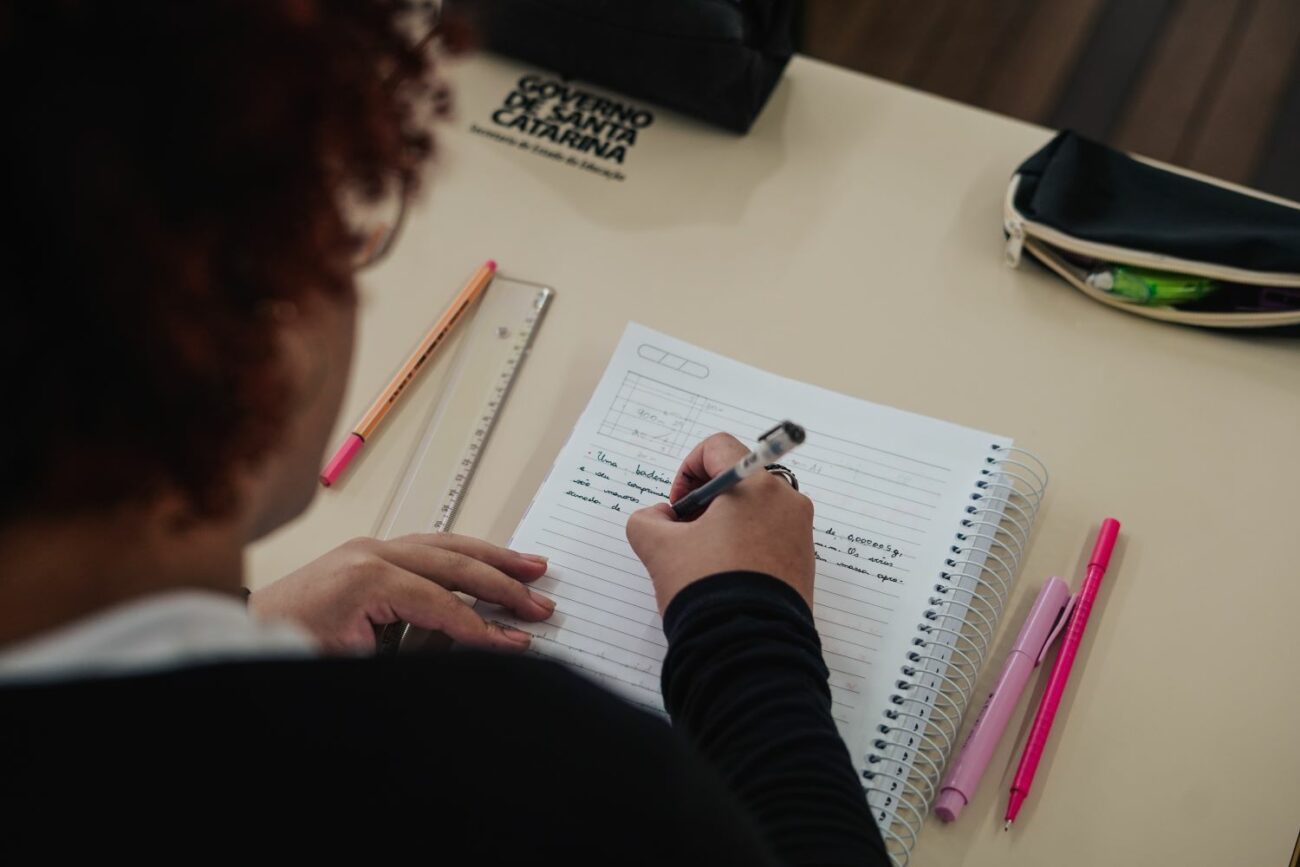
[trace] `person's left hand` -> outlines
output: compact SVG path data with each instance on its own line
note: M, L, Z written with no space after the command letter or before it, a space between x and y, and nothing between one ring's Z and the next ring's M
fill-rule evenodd
M525 632L485 621L451 591L462 591L474 597L503 606L525 621L545 620L555 610L554 602L524 586L546 573L546 559L522 554L471 537L439 533L411 535L384 541L368 538L355 539L249 596L249 612L259 619L287 619L310 631L326 650L337 652L374 651L376 627L403 620L423 629L440 631L465 645L510 652L526 650L531 637Z

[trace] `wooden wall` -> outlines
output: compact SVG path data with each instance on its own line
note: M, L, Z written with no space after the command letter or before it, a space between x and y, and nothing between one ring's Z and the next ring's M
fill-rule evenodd
M805 0L803 51L815 57L953 99L1052 127L1069 127L1115 146L1300 200L1300 0Z

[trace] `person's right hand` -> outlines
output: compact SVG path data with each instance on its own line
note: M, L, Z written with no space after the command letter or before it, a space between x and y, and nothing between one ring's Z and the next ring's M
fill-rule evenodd
M812 606L815 561L812 538L813 503L783 480L766 472L757 472L716 498L699 515L680 521L668 504L662 503L634 512L625 528L630 545L650 573L661 614L683 587L716 573L740 570L763 572L789 584ZM669 498L672 502L738 463L750 450L729 434L715 434L697 445L684 461L673 484Z

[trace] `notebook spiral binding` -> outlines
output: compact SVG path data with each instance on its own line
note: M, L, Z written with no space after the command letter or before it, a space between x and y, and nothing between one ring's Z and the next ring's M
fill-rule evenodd
M944 567L940 572L910 651L899 669L891 705L878 725L863 775L865 792L893 862L900 867L907 865L923 821L937 795L946 762L956 749L962 720L987 657L1048 484L1048 471L1037 457L1021 448L994 444L982 468Z

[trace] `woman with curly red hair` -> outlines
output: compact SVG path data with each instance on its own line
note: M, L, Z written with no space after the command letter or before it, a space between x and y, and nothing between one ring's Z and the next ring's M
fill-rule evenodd
M400 619L444 632L466 647L518 653L530 637L482 620L453 590L499 603L525 619L547 619L556 605L527 586L546 571L546 559L443 533L346 543L245 600L240 592L244 546L302 512L309 500L347 378L356 316L356 272L372 240L364 217L413 194L433 148L427 122L441 102L415 12L396 0L235 0L224 2L0 1L0 61L6 129L0 140L6 197L1 238L6 279L0 361L7 418L0 428L0 794L7 805L0 852L176 854L249 852L256 843L321 855L351 844L491 863L555 857L574 863L713 864L861 863L883 858L879 837L830 714L825 672L812 619L811 510L806 499L771 476L749 481L681 525L662 511L635 515L628 534L654 580L670 645L663 686L676 731L554 665L502 654L461 653L383 661L359 657L374 646L374 627ZM718 436L690 455L678 480L707 477L735 460L740 443Z

